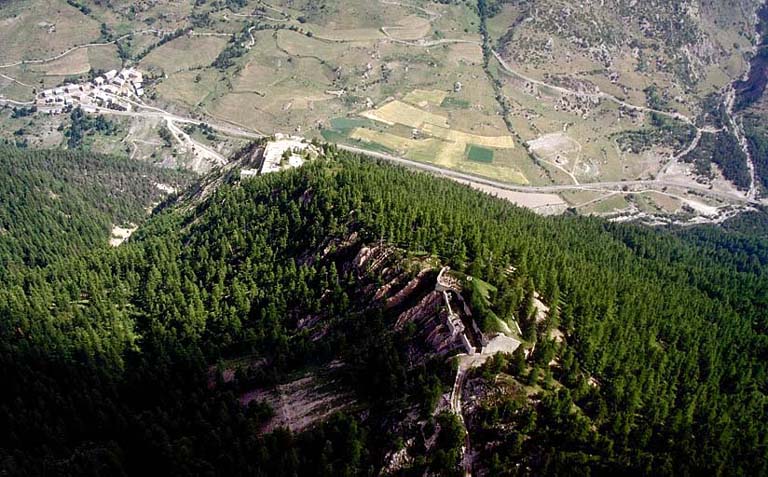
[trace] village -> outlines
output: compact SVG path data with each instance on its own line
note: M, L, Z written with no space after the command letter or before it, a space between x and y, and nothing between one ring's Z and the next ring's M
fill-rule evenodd
M140 97L144 94L143 81L143 74L135 68L127 68L120 71L111 70L89 82L66 84L55 88L43 90L37 94L35 102L39 109L50 114L61 114L72 108L79 106L86 112L95 113L99 108L107 108L120 111L132 111L132 105L130 101L131 96Z

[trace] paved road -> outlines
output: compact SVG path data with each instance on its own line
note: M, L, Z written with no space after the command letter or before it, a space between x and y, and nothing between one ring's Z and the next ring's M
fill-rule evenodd
M0 106L4 106L8 104L19 106L28 106L36 104L32 101L19 101L3 97L0 94Z
M382 153L369 151L358 147L342 145L336 145L340 149L384 160L437 175L459 180L492 186L501 189L523 192L546 193L554 193L572 190L613 190L631 186L645 186L651 188L678 187L693 190L705 196L742 203L756 204L761 203L754 199L750 199L738 194L714 190L702 185L684 183L667 180L650 180L616 181L563 185L533 186L515 185L443 168L432 164L424 163Z

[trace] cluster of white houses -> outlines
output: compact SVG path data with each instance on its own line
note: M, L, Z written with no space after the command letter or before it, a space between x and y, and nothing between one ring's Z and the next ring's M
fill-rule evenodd
M73 107L80 106L86 111L95 112L97 107L106 107L118 110L128 111L132 109L131 103L125 100L131 96L140 96L144 95L143 77L142 73L134 68L128 68L120 71L112 70L85 83L66 84L58 87L39 92L36 98L37 106L52 114L59 114Z

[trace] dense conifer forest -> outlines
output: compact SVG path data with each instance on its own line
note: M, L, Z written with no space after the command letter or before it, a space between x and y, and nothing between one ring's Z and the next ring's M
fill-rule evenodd
M189 174L155 168L143 163L116 157L75 151L51 150L34 151L0 146L0 219L0 272L12 264L43 265L57 259L90 249L99 244L106 244L111 226L131 223L140 224L147 216L147 209L160 202L164 196L157 183L180 187L189 184L192 178Z
M15 171L2 194L4 279L0 287L0 470L7 475L378 475L386 449L397 448L404 436L389 431L402 409L417 405L428 415L436 393L452 383L450 361L413 368L402 350L414 330L394 331L389 315L374 303L359 303L356 281L319 252L354 233L365 243L389 243L406 254L426 254L495 286L488 313L520 322L530 353L490 360L475 378L491 382L501 373L538 390L534 399L505 398L482 408L473 428L473 445L486 449L479 458L490 475L762 475L768 474L768 239L765 212L743 216L722 228L656 229L574 217L543 218L455 183L328 149L325 157L298 169L243 181L230 179L206 197L168 203L119 248L97 247L110 220L136 220L136 204L150 198L149 189L126 187L143 168L98 156L82 157L76 168L69 153L26 152L0 149L3 169ZM238 383L279 383L299 370L337 360L346 364L346 383L354 392L358 405L299 435L281 429L264 435L258 429L272 411L260 403L242 406L236 385L210 381L210 367L243 355L269 364ZM402 475L454 474L464 431L452 415L436 415L438 452L419 456ZM330 332L318 341L297 329L297 315L309 311L327 321ZM76 179L75 171L97 162L121 169L107 175L118 184ZM545 326L529 320L534 289L551 310ZM48 188L76 206L62 212L32 192ZM72 173L54 177L37 160ZM550 338L555 327L566 337L561 343ZM30 230L10 233L14 224L23 222ZM107 193L117 187L124 190L117 198ZM72 221L57 220L60 213L71 214ZM44 245L31 237L46 234Z

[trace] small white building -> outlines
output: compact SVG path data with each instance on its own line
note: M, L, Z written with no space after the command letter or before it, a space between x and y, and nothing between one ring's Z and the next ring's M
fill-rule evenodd
M111 70L107 72L106 72L104 76L105 76L106 80L111 80L117 76L117 70Z
M94 80L94 84L98 86L102 86L105 82L105 79L102 77L96 77Z

